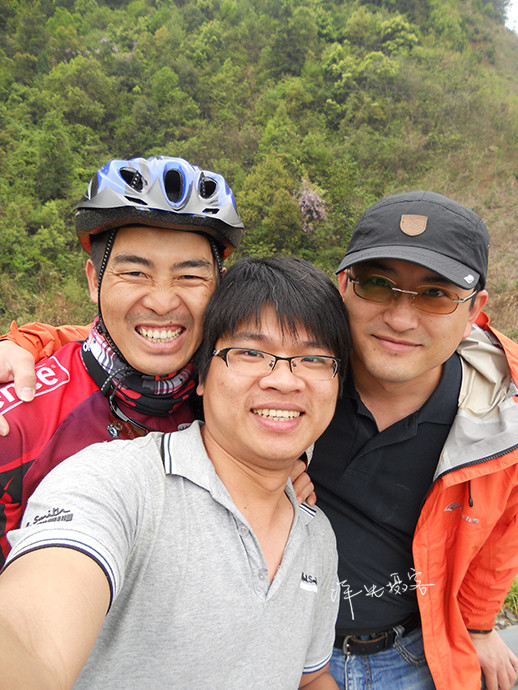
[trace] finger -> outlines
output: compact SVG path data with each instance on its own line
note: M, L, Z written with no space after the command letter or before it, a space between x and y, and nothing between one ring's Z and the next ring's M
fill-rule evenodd
M3 415L0 415L0 436L7 436L10 430L9 427L7 420L5 419Z
M35 384L26 378L18 379L15 374L15 379L14 384L16 393L20 400L25 402L29 402L33 400L35 396Z
M13 373L14 385L16 393L20 400L26 402L30 402L35 397L35 391L36 379L34 369L34 362L32 358L28 353L23 353L28 356L21 356L12 362L11 368Z
M495 672L490 672L484 671L484 675L485 683L486 690L499 690L497 675Z
M308 475L304 473L298 477L294 484L293 484L298 503L300 504L307 500L314 492L314 487Z
M518 678L518 674L514 660L511 658L505 670L505 675L503 679L499 679L500 687L509 689L513 688Z
M294 485L296 484L298 479L303 476L306 470L306 464L302 461L298 459L294 462L292 470L290 474L290 477Z
M14 389L19 399L23 401L30 401L34 398L36 381L34 360L31 354L15 344L8 341L2 341L0 344L0 382L14 381Z
M317 497L315 492L314 491L306 498L306 502L309 506L313 506L315 505L317 501Z

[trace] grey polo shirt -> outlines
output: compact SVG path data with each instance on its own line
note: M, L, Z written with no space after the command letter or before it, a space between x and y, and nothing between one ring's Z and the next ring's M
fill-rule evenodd
M321 511L297 506L290 483L286 490L296 512L280 567L271 585L259 543L246 520L236 508L206 454L200 435L200 424L196 421L189 429L171 434L152 433L135 441L118 441L90 446L58 466L43 480L28 504L21 529L9 533L13 548L8 561L36 548L60 545L83 551L94 559L106 573L112 592L112 604L94 648L74 687L91 690L162 688L280 689L297 688L302 673L318 670L329 661L334 639L334 624L338 605L336 544L331 527Z

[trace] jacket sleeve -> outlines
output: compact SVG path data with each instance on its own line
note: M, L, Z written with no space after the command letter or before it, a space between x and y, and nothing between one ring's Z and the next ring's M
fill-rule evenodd
M518 572L518 470L516 465L503 473L502 481L512 487L508 493L506 505L486 541L471 562L459 592L459 603L466 627L470 630L491 630L497 614L501 608L504 600Z
M91 326L68 326L54 327L47 324L35 323L31 323L18 327L15 321L13 321L9 332L0 339L8 339L30 352L33 356L36 362L55 353L61 347L70 342L83 341L87 336Z

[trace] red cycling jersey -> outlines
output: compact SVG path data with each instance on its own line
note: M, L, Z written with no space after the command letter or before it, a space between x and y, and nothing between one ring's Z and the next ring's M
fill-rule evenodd
M113 440L113 425L121 426L116 420L111 419L108 401L86 370L80 355L81 343L71 343L61 348L55 355L41 361L36 368L36 395L31 403L23 403L17 396L12 383L0 388L0 414L5 415L10 427L9 435L1 439L0 480L0 567L4 562L10 547L6 537L8 531L18 527L28 499L45 475L64 459L93 443ZM149 427L162 431L174 431L191 423L194 417L186 401L167 417L149 417L132 410L131 417ZM130 438L123 428L119 438Z

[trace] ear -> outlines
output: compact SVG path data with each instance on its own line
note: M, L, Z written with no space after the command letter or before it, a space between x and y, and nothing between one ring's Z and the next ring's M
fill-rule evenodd
M221 272L222 277L224 277L227 272L227 268L226 267L222 267Z
M200 382L199 381L196 390L196 392L198 396L202 397L204 392L204 384Z
M477 294L475 298L473 306L469 310L467 323L462 338L463 339L467 338L471 332L472 327L476 320L478 316L486 304L488 299L488 292L485 290L480 290Z
M85 268L88 284L90 296L91 301L97 304L98 300L98 276L96 270L92 261L88 258Z
M348 279L348 269L345 269L345 270L339 273L338 276L339 289L342 299L344 299L345 293L347 287Z

